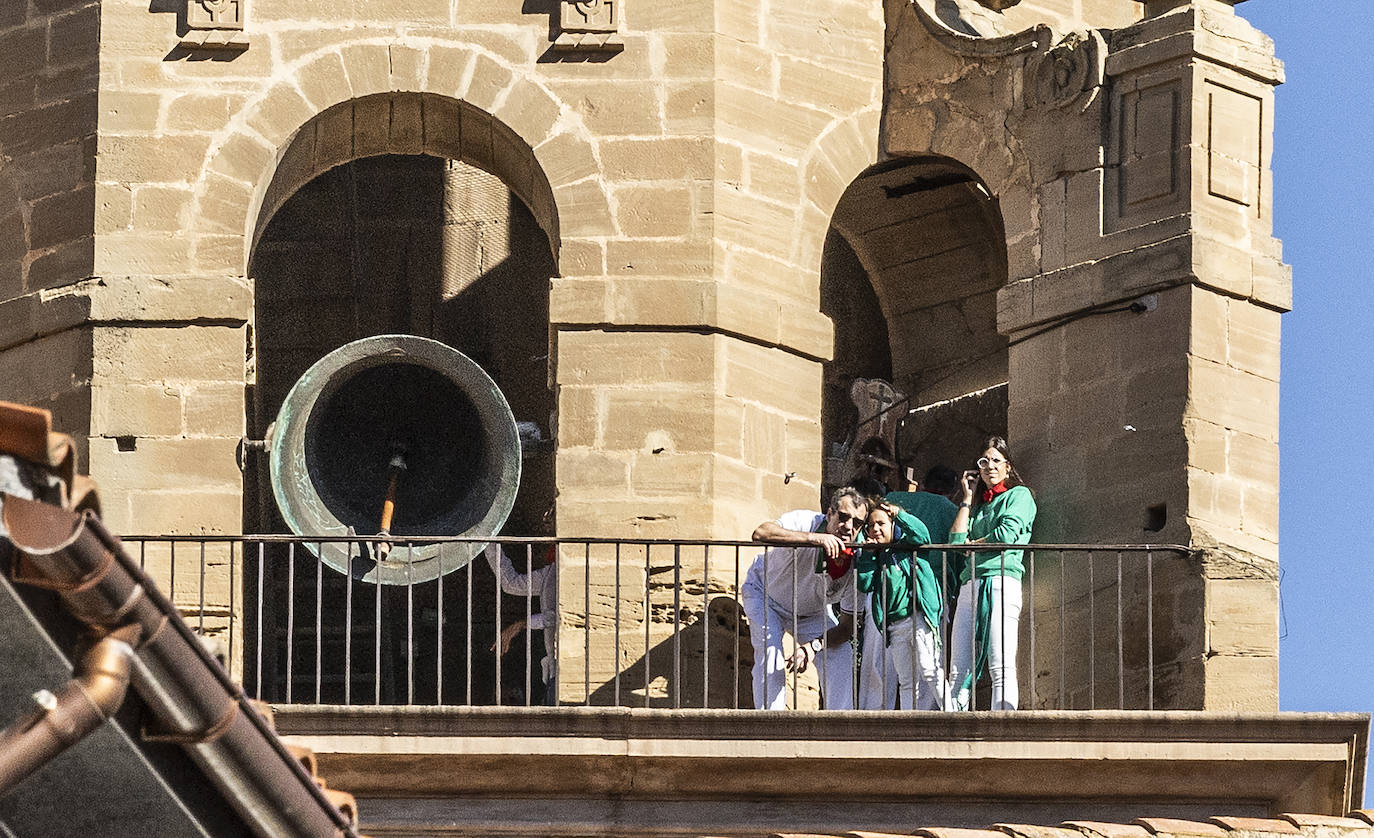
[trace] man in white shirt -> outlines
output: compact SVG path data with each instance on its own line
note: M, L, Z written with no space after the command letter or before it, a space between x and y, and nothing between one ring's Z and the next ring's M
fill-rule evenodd
M546 690L545 704L557 705L557 682L556 678L558 610L557 575L556 563L557 549L552 545L535 545L534 554L545 553L545 563L526 572L517 570L503 549L494 541L485 548L485 556L499 582L501 590L507 594L528 598L537 597L539 601L537 611L531 603L527 627L530 631L543 630L546 655L541 661L542 677ZM499 644L499 654L504 655L509 649L512 641L527 626L523 615L504 629L493 649ZM522 549L520 557L521 567L530 564Z
M754 649L753 688L756 709L786 709L785 670L803 672L813 661L817 664L825 709L853 709L853 652L848 640L852 634L855 613L861 611L863 600L857 590L852 557L844 546L857 540L869 509L866 499L852 487L841 488L832 495L826 514L798 509L759 525L751 538L771 545L753 561L741 590L741 602L748 620ZM783 650L783 634L793 635L794 651L786 656ZM835 614L830 605L839 604L840 616Z

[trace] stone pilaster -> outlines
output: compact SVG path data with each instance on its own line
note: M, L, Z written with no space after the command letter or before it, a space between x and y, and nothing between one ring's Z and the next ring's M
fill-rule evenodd
M1039 190L1043 251L1039 274L1014 279L1001 293L999 326L1011 339L1011 433L1018 447L1030 451L1031 472L1046 475L1041 538L1056 541L1156 541L1190 544L1196 551L1156 593L1157 637L1156 671L1166 704L1211 709L1273 710L1277 703L1277 453L1279 316L1290 307L1289 272L1271 235L1272 179L1270 172L1273 88L1283 77L1270 42L1220 1L1151 4L1149 18L1113 33L1104 63L1106 115L1101 157Z

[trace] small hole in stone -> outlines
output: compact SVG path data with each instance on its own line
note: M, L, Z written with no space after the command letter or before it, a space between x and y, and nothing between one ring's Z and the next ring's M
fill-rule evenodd
M116 437L117 450L121 452L132 452L136 450L137 442L137 437L130 435L126 435Z
M1167 504L1157 504L1147 508L1145 514L1143 529L1148 532L1158 532L1164 529L1167 523Z

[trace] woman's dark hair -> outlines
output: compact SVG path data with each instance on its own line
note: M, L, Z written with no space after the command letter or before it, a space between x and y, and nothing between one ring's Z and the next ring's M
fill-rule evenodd
M877 478L867 475L854 478L849 485L856 489L867 498L883 498L889 491L887 486Z
M1006 440L999 436L991 436L986 439L979 451L979 456L988 449L996 450L1007 462L1008 468L1008 475L1004 482L1008 488L1026 485L1016 469ZM975 492L975 504L982 503L983 492L990 488L982 481L981 474Z
M922 479L920 486L924 491L944 496L948 496L958 488L959 476L955 470L945 465L935 465L928 470Z

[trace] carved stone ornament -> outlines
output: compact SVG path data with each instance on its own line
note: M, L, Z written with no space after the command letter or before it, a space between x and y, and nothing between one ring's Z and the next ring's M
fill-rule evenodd
M180 41L180 46L190 49L242 50L248 47L245 31L248 0L186 0L185 32Z
M1029 67L1032 83L1028 88L1033 97L1032 105L1057 107L1063 109L1077 105L1084 110L1095 100L1104 78L1107 48L1101 34L1095 30L1084 32L1070 33L1052 48L1033 59Z
M857 378L850 385L849 396L857 410L857 420L846 441L841 455L827 457L824 466L823 482L832 485L845 485L862 476L870 476L890 484L899 477L896 458L897 432L907 413L907 396L884 380Z
M1052 32L1046 24L1039 24L1019 32L1011 31L1001 14L995 14L980 0L910 0L923 27L939 44L954 54L980 58L1007 57L1044 48L1051 42ZM1006 6L1012 5L1002 0Z
M621 0L560 0L560 32L553 46L556 51L618 52L625 47L619 32Z
M977 0L984 6L995 11L999 12L1011 7L1019 4L1022 0Z

